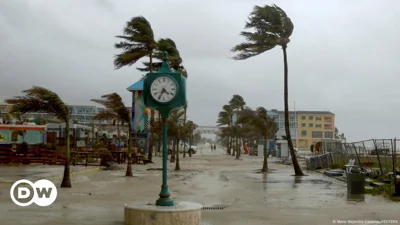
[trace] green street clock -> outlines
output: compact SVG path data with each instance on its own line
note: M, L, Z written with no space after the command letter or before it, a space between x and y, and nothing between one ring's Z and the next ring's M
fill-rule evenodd
M163 145L163 176L161 190L159 197L156 202L156 206L173 206L174 202L170 197L167 181L167 164L168 156L167 152L168 138L168 125L167 120L172 109L181 108L186 104L186 78L179 73L171 71L168 62L168 54L164 52L164 61L159 71L147 74L144 80L143 95L144 103L146 107L157 110L161 114L163 125L162 139Z
M164 118L168 118L170 111L174 109L183 107L186 103L186 78L179 73L171 71L168 63L167 54L165 53L164 61L159 71L152 73L147 73L144 81L143 96L145 106L152 109L159 111L163 119Z
M164 76L160 76L154 80L153 81L150 86L151 90L150 91L152 98L159 102L164 104L170 102L177 96L178 90L178 85L176 81L171 77L167 75L162 75Z

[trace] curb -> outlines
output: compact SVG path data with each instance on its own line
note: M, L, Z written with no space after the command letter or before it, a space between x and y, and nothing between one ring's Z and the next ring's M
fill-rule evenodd
M72 172L70 174L71 178L72 177L83 174L100 170L102 168L100 167L94 167L96 168L87 169L82 171ZM48 178L43 178L41 179L46 179L51 181L55 181L59 180L63 178L63 175L59 175L61 176L57 176ZM12 184L16 182L14 181L0 181L0 185L3 184Z

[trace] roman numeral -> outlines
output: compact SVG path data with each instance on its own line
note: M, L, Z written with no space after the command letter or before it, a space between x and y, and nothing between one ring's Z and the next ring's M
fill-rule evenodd
M161 83L161 80L158 80L159 83Z

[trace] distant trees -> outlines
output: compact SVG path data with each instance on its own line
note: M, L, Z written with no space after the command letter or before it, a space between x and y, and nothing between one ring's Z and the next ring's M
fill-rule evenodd
M219 140L226 145L228 154L236 155L236 158L240 158L241 146L245 144L253 148L253 149L257 148L257 144L258 140L263 139L265 140L264 151L264 160L262 170L262 172L266 172L268 168L266 145L268 140L274 139L275 135L278 131L278 127L273 119L268 116L265 108L259 106L256 110L246 107L244 99L239 95L234 95L228 104L224 105L221 112L219 113L217 123L220 128ZM233 152L230 152L232 148Z

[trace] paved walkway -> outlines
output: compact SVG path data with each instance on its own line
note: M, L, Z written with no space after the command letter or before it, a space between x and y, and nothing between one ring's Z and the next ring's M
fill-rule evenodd
M221 205L226 206L225 210L209 211L203 211L203 223L209 225L262 225L275 224L290 225L306 224L331 225L333 220L396 220L400 214L399 203L391 202L379 196L366 195L361 201L354 201L346 195L346 184L318 173L307 172L309 176L301 177L292 177L293 171L292 167L274 163L269 164L271 170L268 174L256 173L262 167L262 158L244 155L242 160L235 160L234 157L225 155L223 151L218 154L214 153L181 158L181 165L182 171L169 171L169 183L173 199L177 201L193 201L201 203L206 206ZM154 158L156 164L140 165L134 165L134 178L123 177L125 171L99 171L77 175L73 180L73 187L69 189L59 189L59 194L56 201L52 206L45 208L31 206L22 208L13 204L9 196L9 184L0 184L0 211L1 225L79 225L123 225L123 205L128 201L149 201L153 202L157 199L161 182L161 171L155 170L146 170L150 168L159 168L161 164L159 156ZM173 164L169 162L169 168L173 168Z

